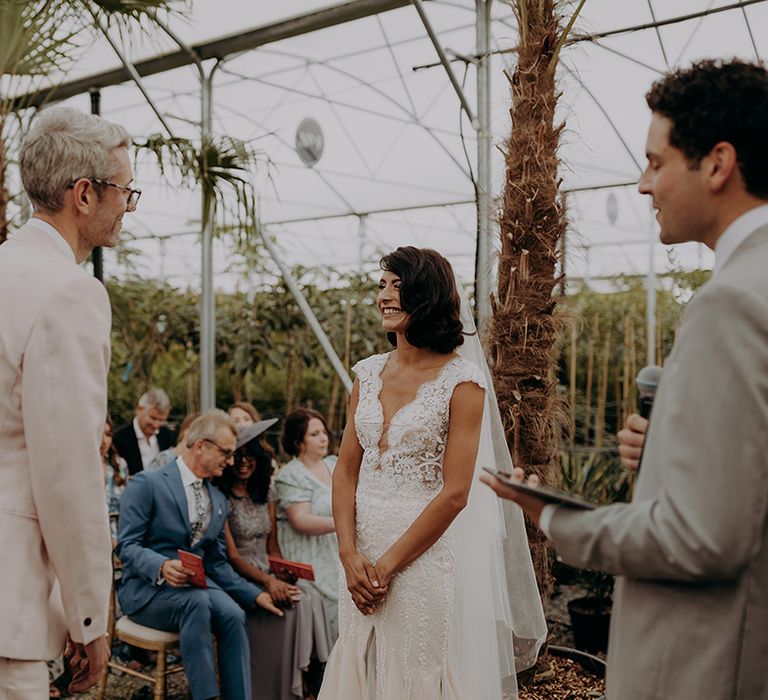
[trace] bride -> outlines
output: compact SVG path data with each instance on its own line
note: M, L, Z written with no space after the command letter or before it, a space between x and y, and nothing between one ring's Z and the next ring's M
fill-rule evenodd
M353 368L357 375L350 401L349 416L333 478L333 509L347 594L340 597L339 639L328 661L319 700L501 700L501 680L534 663L546 632L520 511L510 510L506 518L492 492L470 488L479 465L511 470L490 377L467 307L463 308L449 261L433 250L402 247L382 258L377 306L394 351L362 360Z

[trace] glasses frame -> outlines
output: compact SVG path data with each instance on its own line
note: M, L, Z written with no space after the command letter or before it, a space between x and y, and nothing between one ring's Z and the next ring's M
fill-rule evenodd
M223 448L219 445L214 440L207 438L201 438L201 441L208 443L212 445L218 449L222 456L228 460L233 459L235 454L236 450L230 450Z
M67 188L69 189L73 188L78 180L85 179L95 184L112 187L124 192L128 192L128 196L126 202L126 212L135 212L143 190L132 188L129 186L125 186L105 180L93 177L82 177L68 183Z

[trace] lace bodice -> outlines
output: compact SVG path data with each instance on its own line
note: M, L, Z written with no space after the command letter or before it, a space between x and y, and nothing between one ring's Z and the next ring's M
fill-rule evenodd
M450 416L450 402L453 391L458 384L471 381L487 389L484 377L477 366L457 355L445 364L436 378L420 385L413 401L404 405L392 415L385 437L383 409L380 399L382 384L381 373L390 354L373 355L352 367L360 381L360 395L355 417L357 437L364 451L357 489L373 488L379 493L391 491L431 500L444 482L442 469ZM384 437L385 450L378 449Z

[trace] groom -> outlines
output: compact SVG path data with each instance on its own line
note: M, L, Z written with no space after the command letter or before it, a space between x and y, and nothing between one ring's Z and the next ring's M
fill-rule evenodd
M516 501L553 541L564 562L618 575L608 657L608 698L619 700L705 699L712 700L768 700L768 457L768 166L768 132L764 124L768 108L768 73L764 67L735 61L725 63L708 61L672 73L653 85L646 98L653 113L647 141L648 165L639 183L640 192L652 196L664 244L700 241L715 251L715 266L712 278L688 304L658 391L644 455L632 502L604 507L589 512L548 505L538 498L525 496L492 478L484 479L501 496Z
M204 700L219 696L212 635L217 638L221 696L226 700L251 700L250 658L244 611L256 605L282 616L267 592L237 575L227 560L224 526L227 514L226 498L207 480L220 475L233 458L237 434L236 426L223 411L214 410L203 414L192 422L187 433L185 447L175 461L158 470L141 471L132 478L121 499L117 553L123 564L123 577L117 593L121 607L134 622L163 630L179 631L181 652L193 700ZM184 567L178 557L177 550L185 550L203 558L207 589L189 586L192 572Z

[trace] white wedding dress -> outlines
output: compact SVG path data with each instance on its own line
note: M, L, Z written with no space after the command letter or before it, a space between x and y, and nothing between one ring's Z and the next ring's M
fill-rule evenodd
M340 635L326 667L320 700L476 700L449 662L449 640L454 608L455 536L450 528L435 544L393 578L389 592L374 614L366 616L358 611L347 591L343 572L340 583L339 616ZM382 386L381 373L389 355L375 355L360 362L353 368L360 381L359 401L355 415L356 433L363 451L356 496L356 539L358 550L373 563L400 537L438 493L443 485L443 460L448 434L450 401L456 385L472 381L486 389L486 379L476 365L458 356L447 361L436 378L419 386L414 400L397 410L384 436L383 411L379 396Z

